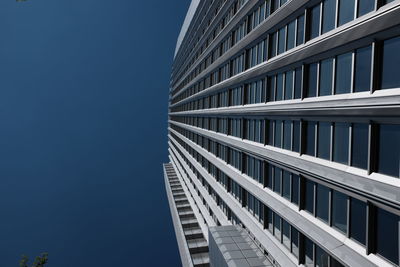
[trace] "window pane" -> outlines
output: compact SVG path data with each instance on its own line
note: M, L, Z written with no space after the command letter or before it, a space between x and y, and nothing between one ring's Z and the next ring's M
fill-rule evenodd
M274 190L275 192L280 194L281 192L281 174L282 170L280 168L276 167L275 166L274 179Z
M268 230L271 232L273 232L273 214L272 210L268 208L267 212L268 220Z
M305 129L305 142L306 140L305 149L305 154L313 156L315 156L315 127L316 123L314 122L306 122L304 123Z
M275 213L274 216L274 235L279 239L277 240L281 240L281 217Z
M395 177L399 177L400 145L400 125L379 125L379 137L378 154L379 152L378 161L378 172Z
M299 234L297 230L293 227L291 227L291 251L297 258L299 254L298 246L299 248L299 239L298 234Z
M283 185L282 192L283 196L289 200L290 200L290 173L287 171L283 171Z
M273 144L274 134L274 123L273 125L274 121L272 120L268 120L267 124L268 130L268 145L269 145L273 146L274 142Z
M283 75L282 73L277 75L276 97L276 101L283 100Z
M354 12L355 4L355 0L339 0L339 17L338 26L342 25L354 19Z
M335 123L334 126L334 139L333 156L333 160L340 163L347 164L348 164L348 160L349 140L349 125L346 123Z
M284 144L283 148L289 150L291 149L291 121L284 121Z
M294 98L293 97L293 71L287 71L285 75L285 98L286 100Z
M271 101L275 101L275 81L276 76L272 76L268 77L268 97L267 102Z
M344 265L343 265L337 261L337 260L332 257L330 257L330 267L344 267Z
M292 200L291 198L292 203L294 203L298 205L299 201L299 176L293 174L292 177Z
M325 33L331 30L335 27L335 22L336 4L336 0L325 0L323 3L323 14L322 29L322 33Z
M382 67L382 78L381 87L382 89L395 88L400 87L400 79L398 63L400 62L400 37L397 37L384 41L383 46L383 54L382 58L383 62Z
M282 146L282 121L280 120L276 120L275 123L275 127L274 146L277 147L281 148Z
M305 195L305 202L304 209L313 214L314 212L314 183L308 180L306 180Z
M290 227L289 223L284 220L282 220L282 230L283 238L282 243L288 248L290 248Z
M302 68L296 68L295 73L294 97L295 99L299 99L301 97L302 81Z
M304 15L303 15L299 17L298 16L297 23L297 39L296 44L298 45L303 44L304 40Z
M276 49L277 45L276 47L277 37L277 32L273 32L275 33L269 35L270 41L269 39L270 43L270 49L269 54L270 52L270 58L274 57L275 55L276 57Z
M350 234L351 238L352 238L365 245L366 243L366 204L363 202L353 198L351 198L350 217L351 215Z
M318 67L317 63L314 63L309 65L308 82L306 92L306 97L314 97L316 96L317 86L317 67Z
M357 49L355 55L355 73L354 92L368 91L370 90L371 70L371 65L372 51L371 46L368 46L368 47Z
M347 232L347 196L339 192L335 191L333 191L332 204L332 225L339 230L345 233Z
M382 209L377 208L377 230L376 237L377 245L376 243L377 249L377 253L378 253L391 261L396 264L400 263L399 262L399 216L393 214L386 211Z
M305 237L305 266L309 267L313 267L314 265L314 260L313 262L314 257L313 252L313 242L309 239Z
M267 187L271 189L272 189L272 185L273 173L274 169L273 171L273 166L267 163L268 164L267 169L267 178L266 176L267 182L266 180L267 184Z
M280 54L284 52L285 50L286 45L285 44L285 35L286 31L285 27L284 27L279 30L278 45L278 54Z
M332 93L332 86L333 66L333 58L321 61L320 70L320 81L319 94L320 96L331 95Z
M361 16L370 12L374 10L375 4L375 0L359 0L358 5L358 16Z
M337 94L350 93L351 89L351 71L352 57L352 53L348 53L337 56L336 69L336 81L335 94ZM347 0L345 1L349 1L351 0Z
M295 45L295 20L288 24L287 33L287 50L292 49Z
M293 151L299 152L300 129L300 122L298 121L294 121L293 124Z
M317 146L318 153L318 157L321 158L329 160L330 158L330 152L331 132L331 123L329 122L319 122L318 125L318 148Z
M352 131L352 166L359 167L357 168L367 169L368 159L368 124L361 124L355 123L357 124L353 124Z
M315 257L316 266L319 267L328 267L329 265L328 266L329 259L329 255L323 250L320 247L316 246L314 247L316 247L315 254L316 254Z
M314 7L311 9L310 18L310 39L312 39L319 36L320 28L320 6L318 3L318 5Z
M318 184L317 186L317 190L316 209L316 216L326 222L328 222L329 204L329 188L326 187Z

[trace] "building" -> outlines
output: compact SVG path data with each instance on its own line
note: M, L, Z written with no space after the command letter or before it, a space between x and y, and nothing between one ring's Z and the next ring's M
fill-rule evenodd
M400 1L378 0L204 0L192 2L177 43L170 84L168 138L170 163L166 165L165 180L178 241L184 266L207 266L213 263L210 229L220 226L236 225L245 231L273 266L399 266L400 184Z

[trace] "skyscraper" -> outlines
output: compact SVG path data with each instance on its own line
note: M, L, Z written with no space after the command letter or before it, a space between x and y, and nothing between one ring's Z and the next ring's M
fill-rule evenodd
M336 266L399 266L400 182L400 1L378 0L206 0L192 2L177 42L170 84L168 138L170 163L165 166L165 182L183 264L189 266L218 266L213 261L214 249L223 250L213 238L222 236L218 226L236 225L227 229L245 234L254 244L248 244L266 257L265 266ZM233 264L235 258L230 256L224 260Z

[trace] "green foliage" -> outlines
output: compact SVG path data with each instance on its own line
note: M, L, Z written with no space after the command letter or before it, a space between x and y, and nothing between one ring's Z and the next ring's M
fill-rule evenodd
M42 253L41 256L37 256L34 261L32 267L44 267L45 265L48 261L48 253ZM28 262L29 260L27 256L23 255L20 262L20 267L28 267Z

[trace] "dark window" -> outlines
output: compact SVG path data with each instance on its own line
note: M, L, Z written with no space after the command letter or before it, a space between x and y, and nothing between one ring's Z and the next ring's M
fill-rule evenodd
M332 257L330 257L330 265L328 266L333 267L344 267L344 265L343 265L337 261L337 260Z
M339 0L339 15L338 26L342 25L354 19L355 0Z
M297 18L297 37L296 44L299 45L304 43L304 15L303 15Z
M333 58L321 61L320 68L320 81L319 94L320 96L331 95L332 93L332 86L333 66Z
M268 145L269 145L273 146L274 142L273 144L274 134L274 123L273 125L274 121L272 120L268 120L267 124L268 126Z
M284 121L284 137L283 141L284 143L283 148L289 150L291 149L291 121Z
M354 88L354 92L368 91L370 90L371 70L371 63L372 51L371 46L368 46L368 47L357 49L355 53L355 73Z
M283 100L283 80L284 78L282 73L277 75L277 79L276 83L277 81L276 92L276 101Z
M382 89L395 88L400 87L400 80L399 69L398 65L400 61L400 37L397 37L384 41L383 45L382 68L382 76L381 87Z
M283 173L283 183L282 181L283 186L282 191L282 195L289 200L290 200L290 174L289 172L284 170Z
M284 27L280 29L278 33L279 37L278 38L278 54L280 54L284 52L285 50L286 45L285 44L285 36L286 34L285 27Z
M331 131L331 123L327 122L319 122L318 125L318 145L317 149L318 153L318 157L325 159L330 159L330 151Z
M282 121L280 120L276 120L275 123L275 139L274 146L277 147L281 148L282 146Z
M377 208L377 226L376 239L377 243L376 245L377 249L377 253L381 255L396 264L399 264L399 216L393 214L386 211L382 209Z
M305 265L308 266L314 266L314 258L313 249L314 245L312 241L309 239L305 237Z
M312 39L319 36L320 32L320 6L318 3L318 5L312 8L310 14L310 39Z
M305 154L313 156L315 156L315 127L316 123L314 122L306 122L304 123L305 129L305 144Z
M328 222L329 206L329 188L326 187L319 184L317 185L316 204L316 216L326 222Z
M300 121L293 121L293 151L298 152L299 152L300 129Z
M358 3L358 16L361 16L370 12L374 10L375 6L375 0L359 0Z
M274 172L274 191L280 194L281 192L281 174L282 170L280 168L276 167L274 167L275 171Z
M350 215L350 237L365 245L366 243L366 204L363 202L353 198L351 198Z
M267 187L271 189L272 189L272 185L273 173L274 170L272 165L268 164L267 169Z
M295 45L295 21L293 21L288 24L287 33L287 50L292 49Z
M275 33L269 35L270 39L269 42L270 40L270 49L269 54L270 52L270 58L274 57L275 55L276 57L276 52L277 44L276 46L277 40L277 32L273 32Z
M368 159L368 124L361 124L355 123L357 124L353 124L352 131L352 159L351 161L353 166L364 169L367 169Z
M293 227L291 227L291 251L297 258L299 254L298 248L299 246L299 239L298 235L299 235L298 231Z
M334 139L333 156L333 160L340 163L347 164L348 164L349 141L349 124L345 123L335 123L334 126Z
M296 204L298 205L299 201L299 176L293 174L292 177L292 197L291 201Z
M395 177L399 177L400 145L400 125L389 125L383 124L379 126L379 145L378 168L378 172Z
M268 98L267 102L271 101L275 101L275 79L276 81L275 77L277 76L271 76L269 77L268 78L268 90L269 88L268 94Z
M308 74L308 81L306 93L306 97L314 97L316 96L317 86L317 72L318 64L316 63L314 63L309 65Z
M329 255L323 250L319 247L317 246L315 246L315 259L316 267L328 267L329 259Z
M274 233L276 237L280 240L281 240L281 218L278 214L274 213Z
M331 30L335 27L335 22L336 4L336 0L325 0L323 3L323 14L322 29L322 33L325 33Z
M336 75L335 90L335 94L337 94L350 93L351 89L351 71L352 57L352 53L348 53L337 56L336 67ZM352 0L345 0L348 1L354 1Z
M288 100L293 98L293 71L287 71L285 75L285 97L284 95L285 100Z
M305 198L304 209L313 214L314 212L314 182L312 182L308 180L306 180L305 193Z
M289 223L284 220L282 220L282 234L283 238L282 243L288 248L290 248L290 227Z
M295 76L294 93L294 98L297 99L301 98L302 80L302 68L300 67L301 68L296 68L295 72Z
M339 230L345 233L347 232L347 196L337 191L333 191L332 202L332 225Z

